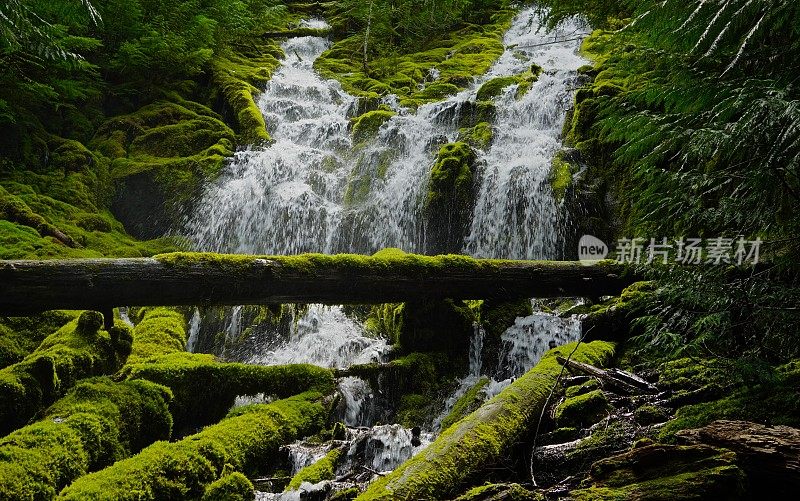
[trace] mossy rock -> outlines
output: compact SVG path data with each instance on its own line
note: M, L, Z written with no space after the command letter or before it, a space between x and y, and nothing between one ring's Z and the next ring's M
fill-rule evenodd
M466 143L476 150L487 151L492 142L494 133L491 124L487 122L481 122L470 128L461 128L459 131L459 141Z
M591 468L590 487L573 491L569 494L576 500L612 500L625 499L662 500L743 499L745 491L745 474L735 464L736 457L734 453L705 446L681 446L647 445L594 463Z
M440 149L431 171L428 192L423 210L426 220L426 254L442 254L459 252L470 225L475 196L473 169L476 157L472 148L467 143L458 142L445 145Z
M96 312L83 312L79 318L68 323L46 338L36 350L19 362L0 370L0 398L4 405L0 407L0 433L7 433L24 424L39 411L61 397L79 380L87 377L114 373L120 368L130 352L132 336L128 327L120 323L111 328L111 333L101 330L103 322L102 315Z
M670 418L670 414L667 409L659 406L651 405L645 405L638 408L634 411L634 416L637 422L643 425L649 425L657 423L662 423L666 421Z
M46 411L43 419L20 429L0 439L0 497L7 499L52 499L65 486L86 473L100 469L139 451L143 447L157 440L169 440L172 422L168 407L171 394L165 387L143 381L116 383L107 378L85 379Z
M562 150L555 155L551 163L551 169L548 178L553 194L557 202L562 202L566 194L573 183L573 177L578 170L577 166L567 160L565 152Z
M578 396L568 398L556 407L554 414L555 419L559 426L587 426L595 423L607 415L609 408L609 403L602 390L597 389Z
M455 499L458 501L493 501L497 500L520 501L541 501L545 499L541 494L531 492L520 485L515 483L509 484L489 484L473 488Z
M595 379L591 379L583 384L567 387L565 390L565 397L569 399L570 398L579 396L600 388L599 382Z
M488 101L492 100L501 94L504 89L512 85L515 85L519 83L519 78L516 76L507 76L503 77L497 77L490 80L483 84L478 90L476 98L479 101Z
M392 111L380 110L376 110L365 113L351 120L352 129L351 130L354 142L359 143L366 141L375 137L381 125L393 117L396 113Z

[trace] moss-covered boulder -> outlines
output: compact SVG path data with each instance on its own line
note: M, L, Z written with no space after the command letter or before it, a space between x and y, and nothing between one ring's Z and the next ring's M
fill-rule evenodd
M0 408L0 434L5 434L23 425L40 410L62 396L80 379L93 376L113 373L121 367L131 350L131 332L124 324L118 324L108 332L102 330L103 316L96 312L83 312L79 318L70 322L44 340L36 350L19 362L0 370L0 400L3 404Z
M55 332L61 327L78 316L80 312L55 310L36 315L21 317L0 317L0 369L21 361L38 347L41 342L49 335Z
M128 456L154 441L169 439L172 422L167 406L172 394L164 387L144 381L135 381L116 383L107 378L97 378L81 382L64 397L47 410L43 419L16 431L0 440L0 499L51 499L64 487L87 472L98 470Z
M602 390L597 389L577 396L568 398L556 407L554 414L556 422L559 426L587 426L595 423L607 415L609 408L609 403Z
M382 124L393 117L396 113L392 111L382 110L376 110L367 112L355 118L351 119L351 133L353 138L353 142L357 144L375 137Z
M468 128L463 128L459 129L459 141L466 143L476 150L487 150L491 144L493 139L493 130L491 124L488 122L478 122L475 126Z
M571 491L570 496L577 501L623 499L656 500L670 499L679 500L727 499L729 500L744 499L745 475L735 463L736 455L732 452L705 446L681 446L647 445L622 454L598 461L592 465L588 488Z
M246 476L238 472L232 472L211 483L206 489L200 501L251 501L255 499L255 493L254 486Z
M219 173L226 158L232 154L236 138L234 132L222 121L222 117L204 106L172 96L172 100L162 100L146 106L133 113L116 117L102 124L89 145L110 161L111 173L117 187L112 209L130 233L140 238L160 237L180 222L180 217L198 195L204 183Z
M442 146L432 168L423 211L425 219L426 246L425 251L429 254L443 254L460 252L471 223L475 194L473 172L476 156L472 148L467 143L457 142Z
M95 473L82 477L61 492L58 499L80 499L103 498L125 500L188 499L201 497L210 486L231 470L248 475L255 475L273 465L280 446L298 438L311 435L323 428L329 410L320 402L321 394L309 393L268 404L261 404L238 408L226 419L178 442L158 442L144 449L138 454Z

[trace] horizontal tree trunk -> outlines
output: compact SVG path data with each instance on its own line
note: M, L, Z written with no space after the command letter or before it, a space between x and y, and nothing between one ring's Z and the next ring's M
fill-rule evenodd
M562 369L556 360L556 355L569 355L576 345L573 343L548 351L536 366L474 412L445 430L433 443L389 474L375 481L356 499L362 501L380 499L446 499L459 493L464 484L483 469L500 461L510 448L534 428ZM613 354L614 344L600 341L587 344L580 344L572 357L585 362L601 365L609 361Z
M374 256L344 255L332 256L313 254L296 256L270 257L192 253L165 254L151 258L101 259L31 261L0 261L0 314L19 315L55 309L91 309L107 311L116 306L181 305L219 304L224 305L297 303L368 304L439 299L470 299L612 295L617 293L636 279L622 266L608 261L587 266L577 262L488 260L475 259L464 256L443 256L431 257L384 251Z

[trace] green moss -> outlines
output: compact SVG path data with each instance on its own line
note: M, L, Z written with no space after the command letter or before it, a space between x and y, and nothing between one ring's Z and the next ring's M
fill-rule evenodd
M463 396L456 401L450 413L442 420L441 429L446 429L464 417L472 413L483 403L485 396L484 389L490 381L487 377L483 376L476 383L465 392Z
M168 307L149 307L139 309L134 316L135 327L133 335L133 341L131 354L128 360L128 364L139 364L153 357L162 356L167 354L184 352L188 334L186 319L177 309Z
M96 471L134 453L155 440L168 439L172 422L167 406L171 396L170 391L161 386L143 381L115 383L105 377L80 382L67 395L46 411L42 420L22 428L0 440L0 499L50 499L65 486L90 471Z
M475 149L484 151L488 149L493 139L493 130L491 124L487 122L479 122L474 127L468 128L463 128L459 129L459 141L463 142Z
M549 182L554 196L557 202L563 201L568 188L572 185L573 177L577 169L574 165L564 159L564 152L560 150L553 158L551 164L551 168L549 176Z
M504 457L509 447L520 439L535 423L561 370L555 356L568 355L576 346L571 343L547 352L536 366L474 412L446 430L428 447L389 474L374 481L358 499L408 499L441 498L458 492L462 485L471 475ZM614 349L613 343L597 342L579 345L571 359L602 367L610 358Z
M238 472L232 472L211 483L206 489L200 501L249 501L255 499L255 491L253 485L247 477Z
M518 484L513 483L511 484L489 484L473 488L468 491L457 498L456 501L488 501L497 500L520 501L537 501L545 499L540 494L536 494L524 488Z
M344 456L344 450L338 448L332 450L321 459L310 465L302 469L292 478L285 491L298 490L303 482L307 482L314 484L318 483L324 480L333 480L336 468L339 462Z
M131 350L131 331L121 323L108 332L100 330L103 323L102 315L96 312L83 312L79 318L70 322L46 338L36 350L19 362L0 370L0 399L4 404L0 409L0 432L6 433L24 424L37 412L60 397L81 378L113 373L121 366Z
M140 363L126 365L118 376L130 379L143 379L161 384L171 389L174 395L171 408L176 430L181 433L215 422L224 417L233 404L237 396L263 394L285 398L311 390L326 394L331 393L335 387L332 370L306 364L275 366L264 366L235 363L220 363L211 355L180 352L148 359Z
M705 426L715 420L722 419L744 420L800 427L800 395L796 390L800 382L800 364L796 361L777 368L774 379L769 381L755 384L740 384L734 388L727 390L729 393L723 397L712 401L683 406L677 410L675 417L660 429L659 439L663 441L674 441L675 433L681 430Z
M735 464L735 453L704 446L677 446L648 445L593 463L591 470L591 487L572 491L571 496L577 500L669 499L685 500L692 499L738 499L743 498L745 475Z
M590 380L582 384L569 387L565 388L565 395L568 399L570 398L579 396L600 388L599 382L595 379L590 379Z
M504 77L497 77L490 80L483 84L478 90L476 98L480 101L491 100L500 95L505 88L518 83L518 78L515 76L506 76Z
M426 252L433 254L459 251L463 245L463 241L469 228L475 195L473 172L475 153L467 143L457 142L444 145L440 150L431 170L427 196L422 210L427 222L426 233Z
M381 125L393 117L396 113L392 111L378 110L374 110L363 114L355 118L351 119L351 131L354 143L360 143L375 137Z
M351 487L334 493L329 497L328 501L351 501L357 497L361 492L358 487Z
M421 427L427 424L429 416L432 412L431 399L430 395L414 393L410 393L401 395L395 421L407 428L412 428L416 426Z
M104 470L82 477L62 491L59 497L65 499L105 498L127 500L200 498L208 487L231 469L247 475L254 475L264 471L276 456L280 446L295 439L315 433L322 428L327 417L327 409L317 401L322 395L309 393L281 401L239 409L239 413L178 442L157 442L141 451L138 455L118 462ZM226 472L225 464L231 465Z
M595 423L607 415L609 408L609 404L602 390L594 390L578 396L568 398L556 407L554 415L555 419L559 426L587 426Z
M485 73L504 50L502 39L514 13L510 10L501 10L486 26L471 25L451 33L439 40L431 40L416 52L389 55L372 59L365 68L360 54L363 47L363 36L358 34L336 41L331 48L314 62L315 69L325 78L337 79L348 93L368 99L389 94L398 95L402 106L413 108L425 103L440 100L465 88L472 82L473 77ZM427 81L431 69L439 70L439 78L434 81Z
M55 310L36 315L21 317L0 317L0 369L19 362L36 349L45 338L79 315L78 311L67 311Z

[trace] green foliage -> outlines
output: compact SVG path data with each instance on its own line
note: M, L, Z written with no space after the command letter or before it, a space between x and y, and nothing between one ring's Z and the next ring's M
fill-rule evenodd
M115 383L106 378L84 380L46 411L42 420L13 432L0 441L0 499L50 499L65 486L90 471L98 470L128 456L155 441L169 438L172 422L167 406L172 394L164 387L144 381Z
M574 0L543 2L552 8L551 22L577 12L588 14L600 28L583 45L584 52L595 60L594 82L578 91L573 116L566 127L567 137L590 164L592 180L602 179L598 190L611 193L618 201L624 237L759 237L767 242L761 248L761 258L775 267L750 277L723 269L669 269L657 275L665 286L653 298L645 341L669 354L684 345L689 352L705 350L724 356L775 362L796 357L797 306L796 283L800 194L800 96L795 80L798 71L800 44L797 28L800 10L796 2L764 0L675 1L631 0L603 3Z
M226 419L178 442L158 442L144 449L137 455L95 473L80 478L61 492L60 497L64 499L83 499L95 497L105 497L123 500L132 499L200 498L209 486L232 470L249 476L264 471L277 454L280 446L295 439L313 434L322 428L327 416L326 408L318 402L321 396L317 393L307 393L289 399L242 408Z
M129 329L121 323L112 328L110 333L100 329L103 324L102 315L96 312L83 312L79 318L70 322L46 338L36 350L19 362L0 370L0 394L3 405L0 409L0 433L6 433L24 424L40 410L58 399L81 378L112 373L119 369L131 351L131 334Z

